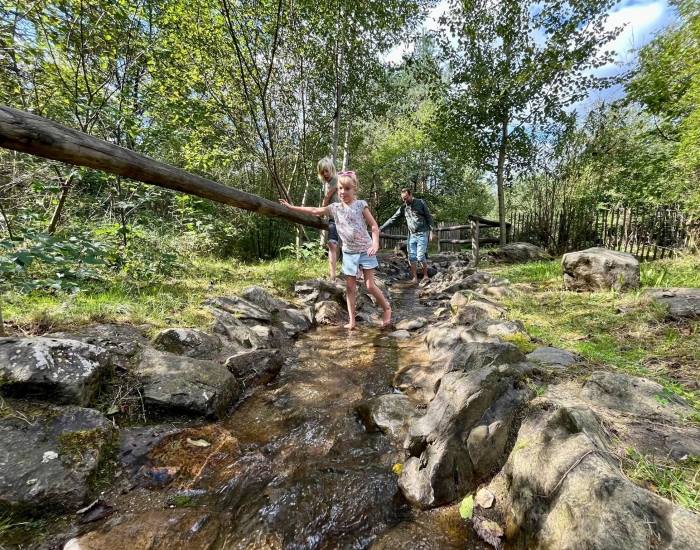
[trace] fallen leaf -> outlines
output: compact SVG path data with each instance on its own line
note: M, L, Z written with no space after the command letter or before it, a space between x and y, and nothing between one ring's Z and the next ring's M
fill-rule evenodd
M79 514L84 514L80 521L83 524L99 520L107 517L114 513L114 508L101 499L95 501L87 507L77 512Z
M474 501L473 496L471 494L464 498L459 509L460 516L464 519L471 519L473 514Z
M475 503L482 508L486 509L490 508L493 504L495 498L493 494L487 488L482 488L476 493Z
M194 440L190 438L187 438L187 443L193 446L200 447L207 447L211 445L210 443L203 439L200 439Z
M403 464L401 463L397 463L393 465L392 471L398 476L400 476L402 472L403 466Z
M113 406L110 406L106 413L108 415L112 415L117 413L120 412L120 407L116 405L111 405Z

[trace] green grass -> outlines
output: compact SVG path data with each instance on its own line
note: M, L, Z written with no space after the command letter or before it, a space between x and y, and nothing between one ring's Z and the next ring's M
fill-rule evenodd
M623 465L627 474L635 483L664 497L679 505L700 513L700 457L688 457L685 461L672 463L656 459L656 457L642 454L628 448Z
M146 283L119 276L113 276L105 280L89 282L83 286L83 291L74 296L64 294L35 291L29 294L11 293L3 296L3 314L6 322L19 334L38 334L50 331L65 330L94 323L150 324L156 328L170 326L205 327L211 322L211 317L201 306L204 299L211 296L235 294L247 286L258 285L286 298L292 298L293 284L300 280L327 275L328 261L307 259L302 261L289 259L263 263L249 264L195 257L189 258L185 265L179 268L175 276L151 283Z

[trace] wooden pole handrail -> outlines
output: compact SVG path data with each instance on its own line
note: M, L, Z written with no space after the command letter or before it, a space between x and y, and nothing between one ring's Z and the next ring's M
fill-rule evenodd
M280 204L201 177L47 119L6 106L0 105L0 147L79 166L85 166L146 183L183 192L269 216L320 229L328 229L328 222L316 216L293 212Z

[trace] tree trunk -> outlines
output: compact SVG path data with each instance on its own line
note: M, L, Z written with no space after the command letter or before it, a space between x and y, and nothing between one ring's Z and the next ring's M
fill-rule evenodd
M502 121L501 136L501 142L499 148L497 171L497 188L500 230L500 242L501 246L506 245L506 218L504 192L504 180L505 162L507 149L508 131L508 116Z
M272 217L280 218L320 229L327 229L327 222L316 216L293 212L278 203L223 185L147 157L38 116L5 106L0 106L0 146L9 149L80 166L86 166L146 183L187 193Z
M350 148L350 143L352 124L353 120L351 115L348 119L346 128L344 145L343 150L343 158L342 169L343 171L347 170L349 166L350 154L349 150ZM352 93L348 102L348 111L350 107L352 102Z
M343 46L339 44L339 50L336 58L335 79L335 90L336 94L335 99L335 107L333 131L332 158L333 164L336 166L339 138L341 110L342 88L342 77L341 73L343 65ZM327 186L324 186L324 193L327 192Z
M57 226L69 192L75 173L76 172L72 171L68 177L63 183L61 189L61 194L57 205L52 216L47 232L50 236L54 234ZM55 167L56 171L60 178L63 178L58 167Z

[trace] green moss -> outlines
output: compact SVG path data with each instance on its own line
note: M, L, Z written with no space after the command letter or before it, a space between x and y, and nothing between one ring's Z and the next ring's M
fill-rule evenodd
M58 448L61 459L74 463L81 462L86 451L97 451L99 455L98 464L87 480L87 485L91 494L96 494L110 486L114 478L114 475L118 468L117 458L119 449L117 432L113 430L98 429L82 430L63 434L58 437L59 444Z
M528 354L534 351L539 345L531 341L529 336L521 333L517 333L513 334L501 335L502 339L517 346L523 354Z
M173 496L168 499L168 504L177 508L184 508L193 506L194 497L190 496L185 496L179 495L181 496Z

